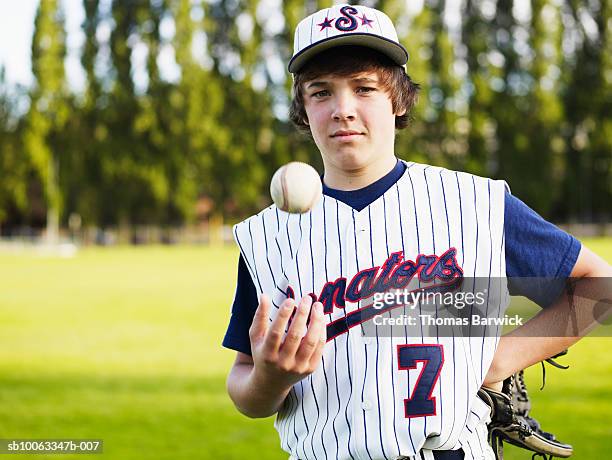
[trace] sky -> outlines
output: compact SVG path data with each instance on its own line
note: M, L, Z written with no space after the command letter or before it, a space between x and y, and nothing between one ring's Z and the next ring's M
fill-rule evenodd
M31 53L31 43L38 0L0 0L0 5L4 14L0 15L0 65L5 68L7 82L20 85L31 86L33 80L30 63ZM66 15L67 41L68 56L66 62L67 76L72 88L82 88L84 84L84 76L80 66L79 51L84 38L80 28L84 17L84 12L82 6L82 0L61 0Z
M31 37L33 30L33 20L36 7L38 2L34 0L24 0L16 2L8 0L0 0L0 4L5 14L0 15L0 65L5 68L7 80L13 83L19 83L29 85L32 79L30 68L31 44Z

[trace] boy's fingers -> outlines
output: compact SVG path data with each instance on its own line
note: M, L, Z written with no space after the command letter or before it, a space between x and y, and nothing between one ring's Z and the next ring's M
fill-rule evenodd
M281 354L285 357L294 357L297 350L306 331L306 324L310 311L312 300L310 296L306 296L301 299L296 313L288 330L284 341L281 347Z
M309 362L312 369L316 369L319 365L321 361L324 350L324 349L326 342L325 338L322 337L312 355Z
M264 336L268 327L269 318L270 300L266 294L262 294L260 297L260 301L253 318L252 324L249 330L249 333L251 340L260 338Z
M316 302L311 309L310 320L307 334L303 338L296 355L296 361L301 362L306 361L310 361L313 355L317 350L322 348L321 342L325 343L323 332L325 327L324 325L323 310L320 302Z
M315 369L320 365L325 346L327 342L327 323L325 320L325 316L323 312L323 308L321 304L321 326L318 345L310 358L310 368Z
M290 317L295 308L295 300L288 298L281 305L274 320L272 322L267 332L265 342L265 348L269 351L276 351L280 348L287 325Z

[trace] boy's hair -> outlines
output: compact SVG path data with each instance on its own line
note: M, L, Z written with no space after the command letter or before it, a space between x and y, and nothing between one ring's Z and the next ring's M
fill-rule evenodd
M325 75L344 77L372 71L377 72L381 85L387 92L392 102L392 108L395 113L400 112L405 109L406 113L395 118L395 129L403 129L408 125L410 118L410 113L417 100L419 85L413 82L403 67L394 63L384 55L372 49L358 46L337 46L322 52L314 57L298 72L294 76L292 92L292 102L290 108L290 119L299 130L310 133L310 128L306 122L307 118L302 90L304 83Z

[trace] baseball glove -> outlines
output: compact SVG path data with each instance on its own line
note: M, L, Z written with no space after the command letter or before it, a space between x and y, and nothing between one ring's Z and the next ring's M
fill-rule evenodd
M554 457L566 458L571 456L573 452L572 446L558 441L554 435L542 430L538 421L531 417L529 413L531 406L523 376L523 370L504 380L502 391L500 392L484 387L479 390L478 394L481 399L491 407L491 421L489 425L489 442L495 454L497 460L503 460L503 441L533 452L532 459L539 457L546 459ZM551 358L552 364L559 367ZM562 352L554 358L566 353Z

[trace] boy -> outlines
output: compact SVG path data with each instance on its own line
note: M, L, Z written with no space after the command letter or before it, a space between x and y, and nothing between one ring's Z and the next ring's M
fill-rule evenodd
M559 301L497 344L495 337L429 336L418 328L404 328L404 333L386 337L363 333L362 323L370 317L372 296L415 282L420 286L434 279L452 281L466 276L501 279L506 276L610 276L610 267L570 236L546 222L506 192L505 183L396 159L394 151L395 129L405 128L419 88L404 71L408 57L389 18L382 12L362 6L338 5L311 15L298 25L289 70L294 76L291 121L311 134L324 160L323 199L306 215L285 214L272 206L236 226L234 232L241 251L236 296L224 345L239 352L228 378L228 391L238 409L251 418L275 415L282 447L295 459L450 459L495 458L487 442L488 407L476 394L481 385L496 386L514 372L556 354L579 339L565 336L562 323L550 326L551 318L566 314L566 303ZM488 302L502 309L507 302L506 290ZM560 338L519 338L556 335ZM543 306L555 299L539 299ZM542 334L549 326L553 333Z

